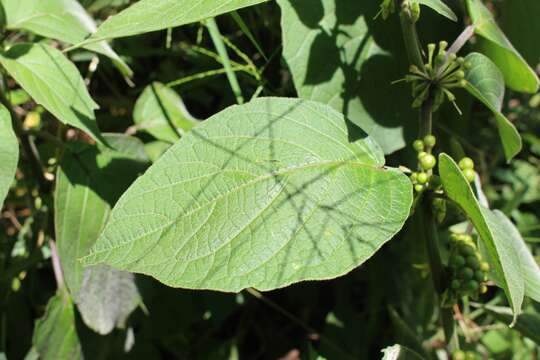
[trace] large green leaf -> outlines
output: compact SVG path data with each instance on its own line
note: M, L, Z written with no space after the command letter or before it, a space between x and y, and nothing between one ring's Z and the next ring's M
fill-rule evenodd
M487 55L501 70L504 76L507 86L515 90L530 93L535 93L539 87L539 80L537 75L513 46L497 25L493 16L486 6L479 0L467 0L468 11L474 25L476 34L480 36L480 47L483 53Z
M419 3L428 7L435 11L441 15L453 21L457 21L457 17L455 13L441 0L417 0L418 2Z
M540 2L536 0L522 0L518 1L503 1L496 4L499 10L499 22L501 27L512 43L516 47L531 66L536 66L540 61L540 46L538 46L538 39L540 36L540 23L536 15L540 14Z
M520 135L514 125L501 113L504 97L505 89L503 76L498 68L490 59L483 55L478 53L471 53L466 57L466 61L471 64L471 68L467 70L466 77L467 82L466 89L492 111L495 117L497 126L503 147L505 155L508 161L512 159L522 149L522 143Z
M303 280L328 279L343 275L368 259L401 228L408 215L412 200L411 182L396 169L385 168L383 153L376 143L365 135L355 142L349 142L349 134L344 117L326 105L297 99L275 98L262 98L245 105L229 107L192 130L160 158L118 201L102 234L88 256L81 260L87 265L105 263L117 268L150 275L170 286L176 287L238 291L250 286L265 290L282 287Z
M186 108L180 96L173 90L160 83L155 82L145 88L135 105L133 117L138 129L149 133L159 140L167 141L172 143L178 140L180 136L188 131L197 124L197 120L193 118Z
M0 210L14 177L17 167L19 155L19 148L17 139L12 127L12 120L9 111L2 105L0 105Z
M55 296L50 299L47 305L44 316L36 321L33 339L33 347L38 354L40 359L45 360L74 360L83 358L79 339L76 332L75 321L75 314L72 301L65 289L60 289Z
M328 104L344 114L347 119L359 126L377 141L382 147L385 153L390 153L405 147L403 124L414 120L410 107L410 95L405 87L391 85L392 81L402 77L406 68L400 69L393 57L376 43L366 22L376 14L372 11L373 3L351 0L325 0L315 2L311 0L278 0L282 13L281 23L283 40L283 56L290 68L299 97Z
M471 221L483 242L488 254L488 259L492 265L499 285L504 289L515 316L520 313L525 291L525 285L520 263L520 257L511 241L507 239L505 227L499 220L496 214L480 205L475 197L471 187L459 167L452 158L443 153L439 157L439 171L444 189L448 197L458 205Z
M226 1L218 0L140 0L125 10L105 21L91 37L87 42L129 36L175 27L199 21L242 8L262 3L269 0L230 0Z
M37 103L42 105L57 118L62 122L74 126L84 131L100 142L102 138L96 123L94 111L98 106L89 95L83 79L74 64L69 61L59 50L44 44L21 43L13 46L6 52L0 54L0 62L8 72L30 95Z
M77 259L87 253L88 249L94 244L103 228L113 205L138 174L144 171L147 161L143 145L139 140L123 135L111 134L104 137L113 149L102 146L93 146L82 143L70 143L71 150L66 152L58 169L55 197L55 222L58 250L66 283L78 306L84 321L91 328L102 334L110 332L116 325L121 326L126 318L136 305L139 298L132 274L122 272L102 266L83 268Z
M60 40L72 44L76 44L82 41L90 34L96 31L96 26L94 21L80 4L75 0L1 0L0 3L3 6L6 13L6 25L7 29L14 30L24 29L35 33L42 36ZM111 58L124 74L130 76L132 75L131 69L125 63L112 49L106 42L102 41L97 43L89 44L86 48Z

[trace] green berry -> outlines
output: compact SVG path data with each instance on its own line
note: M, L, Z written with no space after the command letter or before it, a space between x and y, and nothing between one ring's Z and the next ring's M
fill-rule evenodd
M424 186L420 184L418 184L414 186L415 191L419 193L423 192L424 190Z
M419 160L423 158L423 157L428 155L428 153L424 151L420 151L422 152L419 152L418 157Z
M435 136L431 135L426 135L423 141L426 146L430 147L434 147L436 143L436 139Z
M474 169L474 163L472 159L468 157L463 157L459 162L459 166L462 170L469 169Z
M473 247L473 246L466 244L461 244L459 249L461 254L467 257L471 256L475 254L475 250Z
M474 270L476 270L480 268L480 263L475 255L467 257L466 262L468 266Z
M480 269L485 272L488 272L490 270L490 266L489 263L486 262L482 262L480 265Z
M418 139L413 142L413 148L418 152L420 152L424 150L424 142L422 140Z
M479 289L479 285L477 281L475 280L471 280L467 282L466 285L465 284L467 290L472 291L477 291Z
M480 291L479 289L480 294L484 294L488 291L488 287L485 284L481 284L480 287Z
M461 70L459 70L455 72L455 76L460 79L464 79L465 75L465 72Z
M466 356L465 352L461 350L456 350L452 355L452 360L466 360Z
M464 257L457 254L453 254L450 258L450 264L455 267L458 268L460 268L465 265L466 261Z
M419 173L413 172L410 176L410 178L413 183L417 182L418 174Z
M485 273L483 271L479 270L476 271L474 276L476 280L480 282L485 281L486 277Z
M417 176L417 180L419 184L425 184L429 181L429 177L427 173L423 172L419 172Z
M430 170L434 168L436 164L436 160L434 156L430 154L427 154L421 158L420 159L420 165L422 168L426 170Z
M463 174L469 183L470 182L474 182L475 178L476 178L476 174L474 170L470 169L465 169L464 171L463 169Z
M463 268L459 271L459 277L466 280L471 279L473 278L474 274L473 270L467 267Z
M461 287L461 282L459 280L456 279L452 280L452 281L450 285L452 289L457 290Z

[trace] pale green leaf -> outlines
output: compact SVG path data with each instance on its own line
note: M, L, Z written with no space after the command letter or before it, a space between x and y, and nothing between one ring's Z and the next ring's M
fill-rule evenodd
M83 321L91 328L100 334L104 335L109 333L116 327L123 328L127 318L140 302L140 298L133 274L128 272L116 270L105 265L98 265L85 268L80 290L76 300L77 306L81 314Z
M19 155L19 147L17 139L12 127L12 120L9 111L2 105L0 105L0 208L1 208L6 196L13 181L17 167Z
M428 7L435 11L441 15L453 21L457 21L457 17L455 13L441 0L417 0L418 2L419 3Z
M44 316L36 321L33 338L33 347L38 354L40 359L45 360L75 360L83 358L81 347L77 334L75 324L75 314L73 304L66 290L60 289L55 296L50 299L47 305Z
M0 61L7 71L36 102L44 107L62 122L78 128L86 132L98 141L102 140L95 118L94 111L98 106L89 95L83 79L74 64L69 61L59 50L44 44L21 43L13 46L6 52L0 54Z
M513 328L539 345L540 345L540 315L533 312L524 312L518 316L517 320L514 325ZM492 306L485 306L484 309L498 320L507 324L508 326L512 321L512 310L506 307Z
M146 87L136 102L133 113L133 117L138 130L147 132L152 135L157 139L174 143L184 134L193 128L198 122L188 111L183 102L181 97L173 90L160 83L155 82Z
M275 98L262 98L241 106L233 106L210 118L183 137L128 189L114 208L107 226L88 256L81 260L87 265L105 263L119 269L151 275L167 285L176 287L238 291L248 287L270 290L303 280L329 279L345 274L368 259L402 227L409 214L412 198L411 182L400 171L384 167L384 156L377 144L367 135L351 144L344 117L326 105L297 99Z
M282 12L281 23L283 42L283 56L291 71L296 89L299 97L328 104L345 115L348 120L359 126L380 144L386 154L391 153L404 147L404 124L414 121L415 117L411 111L409 89L390 84L404 75L395 58L376 43L366 22L377 13L372 11L374 3L351 0L325 0L321 1L299 0L277 0Z
M210 18L242 8L262 3L269 0L229 0L225 1L219 0L140 0L123 11L111 17L103 23L88 41L90 42L100 40L130 36L180 26Z
M145 143L144 148L148 156L152 162L155 162L167 150L171 147L171 143L170 143L163 141L152 141L154 142Z
M494 115L506 158L508 161L521 151L522 145L522 140L515 126L503 115L501 111L504 98L505 89L503 76L498 68L490 59L483 55L478 53L471 53L466 57L466 61L471 64L471 68L467 70L466 75L467 84L466 89L492 111Z
M507 86L514 90L529 93L534 93L538 90L540 82L535 72L527 63L510 42L498 26L493 16L486 6L482 2L482 0L467 0L468 11L474 26L476 34L480 36L480 47L483 53L489 57L499 68L503 73Z
M107 334L116 326L122 326L126 318L136 306L139 298L132 274L101 266L84 268L76 259L87 253L88 249L94 244L105 224L113 205L123 192L138 175L144 171L148 160L141 142L135 138L118 134L105 135L106 142L113 148L102 146L94 146L82 143L69 143L70 150L65 153L58 169L55 197L55 217L56 237L59 255L66 283L77 305L86 324L100 334Z
M77 0L0 0L6 12L6 28L12 30L27 30L42 36L60 40L70 44L76 44L82 41L92 33L96 31L96 25L94 21ZM132 71L127 65L104 40L86 46L86 48L111 58L111 59L127 77L132 75Z
M447 196L458 205L471 221L483 242L490 262L498 280L498 285L502 287L513 310L514 317L520 313L525 291L525 285L520 263L520 258L513 245L507 238L504 227L500 222L496 214L480 205L475 197L471 187L459 167L452 158L442 153L439 157L439 171L442 183Z

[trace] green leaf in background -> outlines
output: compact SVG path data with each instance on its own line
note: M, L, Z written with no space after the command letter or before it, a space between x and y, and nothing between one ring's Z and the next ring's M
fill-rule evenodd
M90 34L96 31L96 25L94 21L80 4L75 0L0 0L0 4L3 6L6 13L6 28L10 30L16 30L23 29L37 34L46 37L60 40L70 44L76 44L82 41ZM132 76L132 71L123 60L122 60L106 42L103 41L87 45L86 48L92 51L99 53L108 57L115 63L123 74L127 76Z
M92 329L102 335L108 334L116 327L123 328L127 318L140 302L140 298L133 274L128 272L116 270L105 265L99 265L85 268L83 278L76 302L84 322Z
M519 1L504 1L495 3L498 9L499 18L498 19L501 27L507 36L531 66L534 66L540 63L540 46L538 46L538 40L540 37L540 21L538 21L538 14L540 14L540 2L536 0L521 0Z
M69 143L71 149L65 153L58 169L55 197L55 219L57 246L66 284L79 308L83 319L88 326L103 335L111 331L115 325L121 326L138 301L138 294L134 282L133 275L104 267L89 267L84 269L77 259L87 253L88 249L94 244L105 224L113 205L122 193L138 175L144 171L148 162L142 143L136 138L118 134L105 135L106 142L114 149L103 146L94 146L82 143Z
M173 143L177 141L181 136L193 128L198 122L187 110L180 96L173 90L160 83L155 82L146 87L135 104L133 115L134 120L138 130L147 132L157 139Z
M520 314L514 324L513 329L514 329L535 342L536 344L540 345L540 316L538 313L530 312L525 312ZM498 320L508 325L508 324L512 323L512 310L506 307L492 306L484 306L484 309Z
M441 0L417 0L419 4L425 5L435 11L439 14L453 21L457 21L457 17L455 13Z
M498 282L505 292L515 317L520 313L525 291L525 285L520 263L521 259L510 241L506 240L504 231L496 215L490 210L481 206L475 197L470 185L457 165L452 158L443 153L439 157L439 172L444 189L448 197L458 205L471 221L483 242L488 254L488 258L496 275Z
M151 161L154 162L160 157L167 150L171 147L171 143L163 141L154 141L152 142L146 143L144 146L146 153Z
M475 33L480 36L480 48L484 54L488 56L499 68L503 74L507 86L514 90L529 93L534 93L538 90L540 81L534 71L517 51L497 25L493 16L486 6L479 0L467 0L467 5L469 14L475 27ZM526 36L532 36L528 32Z
M411 117L409 89L391 85L392 81L402 77L394 58L376 44L367 23L376 13L372 11L373 6L365 2L353 0L325 0L315 2L311 0L278 0L282 13L281 22L283 41L283 56L291 71L299 97L329 104L375 139L387 154L403 148L405 144L403 126Z
M1 208L5 198L14 179L19 157L19 145L15 134L12 128L12 120L9 111L2 105L0 105L0 208Z
M515 126L501 113L504 97L505 89L503 76L498 68L490 59L483 55L478 53L471 53L466 57L466 61L471 64L471 68L466 72L466 79L467 81L466 90L479 100L493 112L503 147L506 159L509 161L522 150L522 140Z
M381 350L383 354L382 360L420 360L424 358L413 351L402 345L397 344L392 346L387 347Z
M85 131L97 141L102 141L95 118L94 111L98 106L89 95L83 79L74 64L67 59L59 50L44 44L21 43L13 46L6 52L0 54L0 62L7 71L32 98L39 104L43 106L60 121Z
M227 1L217 0L140 0L123 11L111 17L102 24L86 43L101 40L123 37L176 27L210 18L242 8L262 3L269 0L231 0Z
M87 265L102 263L121 269L151 275L169 286L236 292L248 287L270 290L303 280L329 279L345 274L368 259L402 227L409 214L412 198L411 184L407 177L395 169L384 168L384 157L380 148L371 138L364 135L354 143L349 142L349 134L344 117L328 106L315 102L283 98L260 98L246 105L229 107L192 130L160 158L118 201L102 234L88 256L81 260Z
M45 360L75 360L83 358L80 344L75 325L75 313L72 301L65 289L60 289L55 296L50 299L47 305L44 316L36 321L33 340L33 347L38 354L40 359Z

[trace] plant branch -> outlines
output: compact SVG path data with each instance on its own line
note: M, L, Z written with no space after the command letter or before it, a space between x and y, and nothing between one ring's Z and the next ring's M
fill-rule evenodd
M423 71L424 68L424 62L422 56L420 43L417 32L416 27L407 2L403 2L401 6L400 17L401 27L403 35L406 50L410 63L416 66Z

